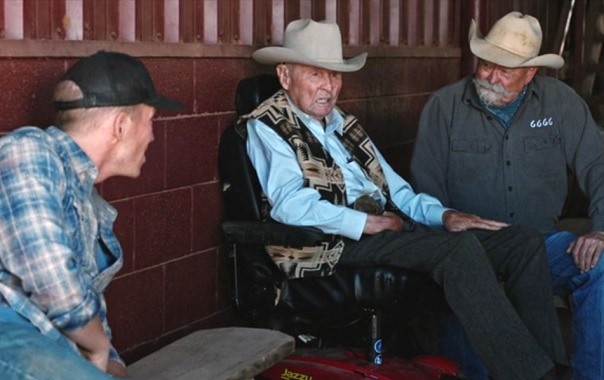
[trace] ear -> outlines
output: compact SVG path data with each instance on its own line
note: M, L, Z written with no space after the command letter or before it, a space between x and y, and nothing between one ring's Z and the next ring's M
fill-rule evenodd
M112 130L113 142L117 142L122 140L128 126L129 116L125 112L119 111L113 118L112 126Z
M524 85L526 85L531 82L534 77L538 71L540 69L537 67L529 67L526 73Z
M280 83L283 88L283 89L288 90L291 79L291 74L289 69L287 65L285 64L279 64L276 68L276 72L279 79Z

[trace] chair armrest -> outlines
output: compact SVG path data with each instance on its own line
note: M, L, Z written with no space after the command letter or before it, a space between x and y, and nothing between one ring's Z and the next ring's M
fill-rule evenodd
M278 245L294 247L299 247L316 245L323 241L323 232L317 228L313 227L300 227L287 225L275 222L241 221L225 221L222 225L227 241L235 243L266 245Z

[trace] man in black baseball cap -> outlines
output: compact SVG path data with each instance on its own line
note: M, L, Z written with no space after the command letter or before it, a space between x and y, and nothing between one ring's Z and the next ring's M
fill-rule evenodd
M59 110L66 110L70 109L112 106L129 106L139 104L145 104L161 109L177 109L182 106L179 102L163 97L157 93L151 78L145 66L137 59L123 53L99 51L95 54L79 61L67 72L63 79L72 81L78 85L83 94L82 98L70 101L60 100L55 100L55 107Z
M182 104L158 94L146 67L138 60L126 54L102 51L79 61L69 69L55 89L53 101L57 109L56 125L48 128L24 127L16 130L0 139L0 217L3 221L0 231L0 372L1 379L31 378L66 379L108 379L112 376L127 377L125 366L111 343L103 292L123 263L122 250L112 229L117 211L98 195L94 185L114 176L137 177L145 160L146 149L153 139L152 122L156 109L178 109Z

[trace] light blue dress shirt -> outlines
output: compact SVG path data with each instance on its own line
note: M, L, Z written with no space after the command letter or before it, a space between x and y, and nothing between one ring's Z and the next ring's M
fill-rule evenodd
M360 239L368 214L322 200L316 190L303 186L303 176L294 152L288 143L269 127L256 119L250 119L247 125L248 133L247 148L248 154L257 172L260 184L271 205L271 217L281 223L299 226L314 226L326 233L337 234L356 240ZM326 118L327 125L324 129L321 123L292 105L290 100L291 106L302 121L318 139L341 169L345 180L347 200L350 205L361 195L368 194L372 195L384 205L386 201L377 186L365 176L359 165L352 159L340 140L343 128L343 117L334 109ZM408 183L397 174L374 146L375 151L389 187L391 199L404 212L418 222L436 227L442 227L442 215L447 209L435 198L426 194L416 194Z

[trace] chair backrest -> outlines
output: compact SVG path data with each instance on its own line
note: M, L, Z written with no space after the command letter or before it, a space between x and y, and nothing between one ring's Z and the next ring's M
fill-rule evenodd
M261 191L256 172L247 156L246 142L235 130L232 124L224 133L221 139L219 150L219 167L225 201L225 215L228 220L261 220ZM279 81L275 75L262 74L241 80L237 87L236 98L236 109L239 117L252 111L263 101L280 89Z
M256 172L247 154L245 139L237 133L233 122L224 132L221 138L219 149L219 170L223 188L223 193L225 217L227 221L261 221L261 191ZM253 321L265 320L272 311L277 294L277 290L282 280L283 275L269 257L263 247L247 245L238 252L231 253L235 263L235 306L244 317ZM263 74L241 80L238 85L235 98L237 117L247 114L264 100L281 88L275 75Z
M282 88L276 75L268 74L261 74L244 79L239 82L236 93L236 110L238 115L244 115L251 112L262 102Z

